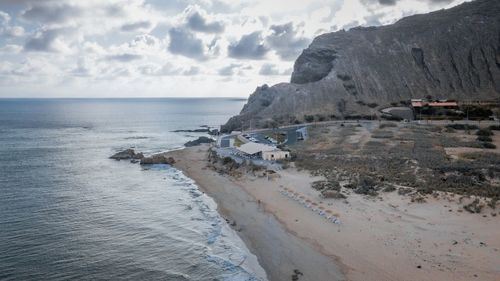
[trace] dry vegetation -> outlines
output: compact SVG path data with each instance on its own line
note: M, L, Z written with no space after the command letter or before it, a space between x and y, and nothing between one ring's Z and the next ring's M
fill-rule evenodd
M414 201L419 202L425 200L423 196L430 195L437 196L438 192L472 198L473 202L471 206L465 206L466 211L479 212L485 199L494 208L500 195L500 155L498 149L486 149L483 135L494 139L500 137L480 130L457 130L450 128L426 125L387 123L379 124L374 122L361 125L332 125L328 127L314 127L310 129L310 139L294 148L297 158L296 164L298 168L310 170L313 174L326 177L326 182L319 182L312 186L326 194L331 191L348 193L348 188L357 193L375 196L382 192L398 191L399 194L411 194ZM447 155L445 148L453 148L462 152L457 155ZM475 197L482 198L483 201L475 201ZM486 142L493 147L492 142Z

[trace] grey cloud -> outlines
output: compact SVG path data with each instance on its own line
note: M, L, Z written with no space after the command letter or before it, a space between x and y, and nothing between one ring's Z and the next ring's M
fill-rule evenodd
M263 59L268 52L269 48L265 46L262 40L261 32L257 31L243 36L242 36L240 40L236 42L231 43L228 47L228 53L230 57L242 59Z
M183 71L183 73L182 74L186 76L192 76L196 75L200 73L200 68L195 66L190 67L188 70Z
M2 26L7 25L10 20L10 18L9 14L2 11L0 11L0 26Z
M186 69L177 67L170 63L166 63L166 64L159 68L158 66L152 65L145 65L138 68L139 72L144 75L153 76L192 76L200 73L200 69L196 66L192 66Z
M27 20L33 21L33 20L45 23L60 23L65 22L73 18L81 16L83 14L83 10L79 7L74 6L64 3L42 2L40 1L21 13L22 17Z
M10 27L12 26L7 26L3 28L0 28L0 35L8 37L20 37L24 35L24 28L20 26L16 26Z
M281 71L273 64L265 63L267 64L263 64L259 72L259 75L268 76L288 75L289 75L292 73L292 69L290 68L283 71Z
M271 25L272 34L266 37L266 41L270 47L272 47L280 57L281 59L286 60L294 60L299 54L308 44L310 40L306 38L298 36L297 31L295 30L292 22L281 25Z
M204 52L203 42L199 39L193 34L187 30L182 29L178 28L173 28L169 30L170 42L168 49L171 53L180 55L195 59L202 60L206 59Z
M58 51L54 45L54 42L63 31L60 29L48 29L37 33L34 37L28 39L23 47L27 51L31 51L52 52L56 52Z
M227 76L227 77L235 75L244 76L245 76L245 71L253 69L254 68L250 65L246 65L242 64L233 63L229 65L219 69L218 74L222 76Z
M122 53L124 54L119 54L106 56L106 60L113 61L126 62L130 62L136 60L142 59L142 57L141 55L126 53Z
M241 64L232 64L230 65L229 65L220 69L219 68L218 74L222 76L231 76L235 74L235 70L237 70L240 66L241 68Z
M207 22L207 20L197 11L193 11L187 18L187 26L191 29L195 31L203 32L208 33L219 33L223 32L225 28L223 23L221 22L216 21L212 22Z
M11 19L10 15L6 12L0 11L0 36L9 37L19 37L24 35L24 28L20 26L10 26L9 23Z
M263 64L259 72L260 75L268 76L279 75L280 73L278 69L277 69L275 65L271 64Z
M129 23L131 24L126 24L122 25L121 30L126 32L142 30L150 28L152 25L153 24L149 21L138 21L140 22Z

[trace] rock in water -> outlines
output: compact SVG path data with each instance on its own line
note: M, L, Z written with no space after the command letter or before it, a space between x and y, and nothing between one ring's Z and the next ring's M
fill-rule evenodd
M141 153L137 153L137 155L133 149L126 149L126 150L119 152L111 156L110 159L120 160L133 159L141 159L145 156Z
M269 125L271 121L283 124L305 120L304 115L316 115L344 117L358 115L373 114L378 109L415 98L424 98L428 95L438 99L481 100L500 99L500 0L475 0L447 10L442 10L426 14L407 17L391 25L376 27L361 27L321 35L315 38L308 48L296 60L290 83L282 83L270 87L266 85L257 88L251 96L239 115L232 118L222 127L222 132L241 130L243 126L261 127Z
M211 139L212 138L202 136L195 140L191 141L185 143L184 146L189 147L200 145L200 144L211 143L215 142L215 140Z
M161 154L157 154L149 157L145 157L141 159L140 163L141 165L154 164L167 164L171 165L175 163L175 159L172 157L166 157L165 155Z

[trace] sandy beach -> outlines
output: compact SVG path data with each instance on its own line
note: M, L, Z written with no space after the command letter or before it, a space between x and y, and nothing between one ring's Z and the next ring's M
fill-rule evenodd
M272 180L246 175L237 179L216 172L207 167L206 155L208 146L198 146L168 153L176 159L175 166L191 178L218 203L219 211L229 219L264 268L270 280L290 280L295 268L303 273L298 280L500 280L500 246L498 217L477 215L459 211L460 207L453 198L429 200L425 203L415 203L397 194L384 194L384 198L367 199L353 193L347 200L321 199L318 192L309 185L318 178L292 168L278 172L280 177ZM315 212L287 194L294 194L318 205ZM328 210L338 218L337 224L318 214L322 210Z

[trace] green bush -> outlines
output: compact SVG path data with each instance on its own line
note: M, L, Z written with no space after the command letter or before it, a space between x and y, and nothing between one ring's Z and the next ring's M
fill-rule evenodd
M223 158L223 165L225 165L229 164L233 162L233 159L230 157L227 157Z
M304 115L304 120L307 122L313 122L314 120L314 116L312 115Z
M481 129L477 131L476 134L476 135L481 136L492 136L493 134L493 132L489 129Z
M483 136L481 135L477 137L478 142L479 141L486 142L492 142L492 138L488 136Z
M474 125L464 124L456 123L458 124L450 124L446 125L447 128L451 128L457 130L473 130L478 129L478 126Z
M483 148L490 149L496 149L496 145L489 142L483 142L482 144Z
M488 129L493 130L500 130L500 125L492 125L488 127L490 128Z

